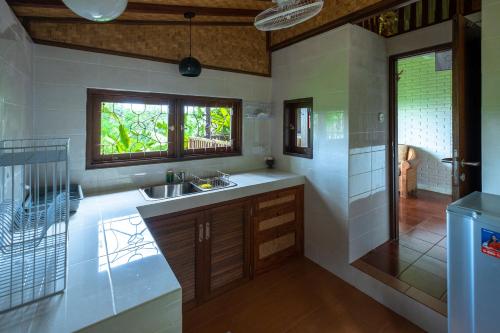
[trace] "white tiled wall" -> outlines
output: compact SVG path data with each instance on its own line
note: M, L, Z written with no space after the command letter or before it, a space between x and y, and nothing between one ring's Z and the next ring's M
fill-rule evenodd
M450 195L452 191L452 174L451 165L442 163L440 159L452 157L452 81L451 70L435 71L435 57L434 53L398 60L398 70L401 74L398 83L398 143L412 146L416 151L418 164L417 169L417 188Z
M0 139L13 139L31 137L33 120L32 111L32 43L22 26L12 12L4 0L0 1Z
M500 146L499 142L500 136L500 96L499 92L500 82L500 21L498 18L500 14L500 0L483 0L482 5L482 109L482 177L483 191L489 193L500 194Z
M387 94L388 88L388 71L384 39L357 26L353 26L351 31L349 91L349 131L350 135L349 146L349 260L354 261L372 249L388 240L389 236L388 201L386 164L387 160L388 106Z
M33 128L32 89L32 53L33 45L22 26L14 15L5 1L0 0L0 140L17 139L31 137ZM0 199L5 199L13 197L21 199L23 195L22 189L17 187L13 194L11 188L12 181L10 168L6 168L0 181L5 186L0 194ZM14 168L14 182L18 183L22 176L22 168Z
M313 129L314 159L299 158L281 154L283 142L281 129L274 132L272 149L277 161L276 166L307 176L307 183L305 189L305 252L307 256L332 271L336 271L335 262L346 262L348 248L347 244L348 194L348 143L349 129L347 125L349 106L348 91L350 26L345 26L273 53L273 128L282 129L283 113L283 100L313 97Z
M176 65L46 46L36 45L34 59L34 82L35 129L38 136L71 137L71 176L73 181L81 183L87 193L149 183L163 182L166 168L189 170L200 169L219 169L231 172L255 169L265 167L264 156L270 152L270 129L268 125L269 120L244 117L243 124L243 156L176 163L160 164L93 170L85 170L86 112L86 88L98 88L208 96L240 98L244 100L244 105L254 102L271 102L271 79L262 77L209 70L204 70L199 78L187 78L180 76Z
M387 63L384 40L376 35L355 26L347 25L314 37L273 53L273 128L278 129L274 132L272 149L277 161L277 166L306 176L305 197L305 253L307 257L344 279L380 302L432 332L445 331L446 318L368 276L349 265L351 261L389 238L387 178L386 173L387 149ZM285 99L314 97L314 160L282 155L282 131L283 113L282 106ZM384 114L384 121L379 122L379 113Z

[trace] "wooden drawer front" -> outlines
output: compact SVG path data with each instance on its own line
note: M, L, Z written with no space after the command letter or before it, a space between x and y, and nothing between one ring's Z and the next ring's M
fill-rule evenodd
M198 215L189 215L147 222L150 231L177 278L182 288L183 304L195 300L196 294L196 249L197 231Z
M274 192L270 194L262 196L258 201L257 206L257 211L259 211L279 206L284 205L295 205L297 198L297 190L293 189L291 190L286 190L282 191Z
M210 251L211 255L210 262L210 290L212 291L247 277L247 270L245 266L246 260L245 248L248 244L245 238L246 232L245 232L247 217L247 207L245 203L231 205L211 210L210 235Z
M261 260L281 252L287 250L287 249L296 252L294 251L296 244L296 235L294 231L290 233L286 234L277 238L264 242L259 245L258 259Z
M253 219L254 233L254 261L255 271L257 274L268 270L276 266L282 261L290 257L302 253L302 210L303 212L302 188L292 188L274 192L257 198L255 205L255 215Z
M258 218L258 232L260 232L274 228L275 228L284 224L290 223L294 223L296 220L296 212L294 209L290 210L290 208L285 208L283 209L274 211L270 214L261 214Z

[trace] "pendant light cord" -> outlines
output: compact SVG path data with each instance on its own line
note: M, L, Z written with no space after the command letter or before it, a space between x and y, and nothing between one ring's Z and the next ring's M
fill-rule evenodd
M189 27L190 25L189 32L190 30L189 34L190 40L189 38L190 44L190 55L189 55L191 58L192 40L192 19L190 16L189 21Z

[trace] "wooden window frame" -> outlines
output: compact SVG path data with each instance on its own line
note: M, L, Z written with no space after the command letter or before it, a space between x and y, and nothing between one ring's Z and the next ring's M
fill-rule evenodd
M212 157L241 155L242 137L242 101L237 99L218 98L212 97L186 96L178 96L178 113L181 125L180 136L178 140L180 156L183 159L203 158ZM233 113L231 120L231 139L233 143L232 149L228 151L218 151L215 149L203 149L188 151L183 150L184 138L184 106L189 106L194 104L198 106L202 105L205 107L218 107L231 106Z
M313 97L298 99L290 100L285 100L284 103L283 132L283 154L304 158L313 159ZM309 120L310 124L308 134L308 147L306 148L296 146L296 115L295 113L298 108L310 108Z
M86 162L86 169L94 169L160 163L176 162L188 160L235 156L241 155L242 139L242 100L225 98L154 93L149 93L115 90L87 89ZM174 130L169 132L169 142L168 151L136 153L114 154L107 157L100 154L101 118L101 102L132 103L156 104L169 105L169 115L168 124L174 126ZM225 151L207 148L196 151L190 151L184 150L183 132L183 123L184 117L183 106L202 103L206 106L229 106L233 108L231 123L231 137L233 144L232 149Z

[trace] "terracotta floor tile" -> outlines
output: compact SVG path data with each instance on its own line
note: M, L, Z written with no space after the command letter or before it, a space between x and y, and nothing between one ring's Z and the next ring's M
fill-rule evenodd
M424 292L416 288L412 287L405 291L407 295L423 304L441 314L444 316L447 316L447 304L444 302L431 296Z
M434 258L427 255L423 255L425 256L420 257L413 265L428 272L438 276L445 280L446 280L447 276L447 267L446 263L440 260Z
M435 234L442 235L440 236L445 236L447 232L446 227L446 222L437 221L434 217L432 217L427 219L423 222L418 225L417 224L417 228L424 229Z
M443 235L438 235L440 234L433 233L424 229L419 228L420 224L413 229L406 233L406 235L410 237L414 237L425 241L434 244L438 243L443 237Z
M399 232L400 234L405 233L413 229L415 226L408 224L400 222L399 225Z
M363 257L363 260L367 263L388 274L392 276L397 276L410 265L410 262L404 261L395 256L388 254L380 254L375 252L371 252Z
M399 241L400 244L406 247L421 253L425 253L426 252L432 248L434 244L420 239L415 237L411 237L406 234L404 234L400 236Z
M437 245L442 247L446 249L447 247L447 237L444 237Z
M447 262L447 254L446 249L440 246L436 245L425 254L433 258L440 260L444 262Z
M440 298L446 290L446 279L444 279L427 271L413 265L412 265L402 273L399 277L401 280L435 298L439 300Z
M410 286L403 292L408 293L411 289L411 297L423 303L441 313L446 313L446 281L447 277L446 268L446 207L451 201L451 196L431 192L418 190L417 197L401 198L399 214L399 241L387 242L360 259L374 270L378 269L383 274L387 274L381 281L389 285L388 279L396 275L405 286ZM376 278L375 274L370 274Z
M397 258L406 262L412 263L416 261L422 254L419 252L411 249L399 243L399 241L392 241L384 244L375 249L374 252L380 254L384 254L392 256Z
M353 266L383 283L403 293L410 288L410 286L396 277L392 276L373 266L367 263L362 259L360 259L352 263Z

